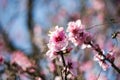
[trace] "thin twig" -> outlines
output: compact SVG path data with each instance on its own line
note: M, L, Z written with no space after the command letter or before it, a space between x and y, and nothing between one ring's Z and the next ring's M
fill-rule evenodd
M93 43L89 42L91 43L89 43L95 50L96 51L101 55L104 57L104 59L108 61L115 70L119 73L120 73L120 69L115 65L113 61L112 61L108 58L106 58L107 57L103 54L102 50L98 50L94 48Z
M65 61L62 50L60 53L60 55L62 59L63 66L65 67L65 80L67 80L67 75L66 70L67 72L66 68L66 64Z

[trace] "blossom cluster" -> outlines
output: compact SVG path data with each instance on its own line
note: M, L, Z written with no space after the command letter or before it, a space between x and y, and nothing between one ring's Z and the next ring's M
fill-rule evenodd
M74 22L74 21L68 23L68 28L67 26L66 33L63 27L60 27L56 26L54 31L50 31L49 37L50 35L49 43L47 44L49 49L46 54L49 58L51 60L58 58L62 59L64 67L64 71L69 72L73 75L75 76L77 75L77 71L74 70L78 67L73 61L69 59L64 59L64 54L69 53L72 49L71 45L70 44L71 41L75 46L80 46L82 49L87 48L92 48L97 52L94 56L94 60L98 62L99 64L103 69L103 70L107 70L109 66L106 61L107 60L113 62L111 61L115 61L114 60L113 52L111 52L106 55L104 53L101 48L100 48L98 44L94 43L93 38L90 32L87 31L85 27L81 22L81 20L77 20L77 21Z

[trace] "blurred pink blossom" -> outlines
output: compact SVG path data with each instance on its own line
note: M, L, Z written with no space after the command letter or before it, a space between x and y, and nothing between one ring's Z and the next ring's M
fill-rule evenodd
M105 1L99 0L92 0L93 2L93 8L96 10L104 10L105 5L104 2Z
M51 72L54 72L56 69L55 64L52 62L51 61L48 65L49 68Z
M95 53L94 59L96 62L97 60L99 64L103 69L105 71L108 69L109 65L104 61L104 57L102 55L96 54Z
M11 57L11 64L15 64L14 63L21 67L24 71L25 70L28 68L32 67L33 65L28 58L23 52L19 51L15 51L15 53L14 51Z
M106 59L107 58L113 62L114 62L115 58L115 52L111 51L106 55Z
M106 71L109 67L109 65L105 62L99 61L99 63L103 70Z
M96 75L92 72L91 71L88 75L86 80L97 80L97 79Z
M99 80L108 80L107 76L104 75L100 75Z
M68 23L67 33L68 32L72 32L73 34L77 32L74 31L83 30L85 29L85 27L86 26L82 25L81 20L76 20L76 22L73 21Z
M88 32L83 33L85 34L85 38L84 42L85 44L89 44L93 39L92 35Z
M88 32L83 33L86 35L84 35L85 39L84 37L84 42L81 47L83 49L87 48L91 48L91 45L88 44L92 41L92 37L90 33Z
M78 63L74 61L69 57L65 58L68 70L69 72L70 70L70 72L73 76L77 76L77 73Z
M92 61L88 61L83 63L82 63L80 67L79 66L80 71L87 71L91 70L93 65Z

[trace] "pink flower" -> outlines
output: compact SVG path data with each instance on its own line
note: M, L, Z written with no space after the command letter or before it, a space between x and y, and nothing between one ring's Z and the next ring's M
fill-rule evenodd
M80 30L84 30L85 28L85 26L81 24L81 20L77 20L76 22L73 21L68 23L68 25L67 32L71 32L75 34L76 34L76 31Z
M64 31L63 27L58 28L58 26L56 26L55 29L56 30L50 33L52 34L49 34L50 38L49 43L47 44L49 49L46 54L49 58L50 59L52 60L57 57L57 52L61 51L66 50L66 49L68 46L68 39L66 33Z
M54 63L52 62L51 61L48 65L50 71L53 72L56 70L56 67Z
M108 69L109 65L105 62L99 61L99 65L101 66L104 71L106 71Z
M75 21L77 22L69 22L68 25L67 32L69 32L68 37L69 35L69 40L75 44L76 46L79 45L83 44L86 39L87 33L86 31L85 33L85 29L84 25L82 25L80 20Z
M79 66L80 71L85 71L83 72L91 70L93 65L92 61L88 61L83 63L82 63L80 67Z
M25 69L32 67L33 65L28 58L23 52L19 51L14 51L16 52L13 52L11 59L11 63L14 64L14 63L21 67L23 70L27 70Z
M91 45L90 44L92 40L92 37L90 33L88 32L83 33L85 34L84 37L84 42L81 46L81 49L90 48L91 48Z
M48 48L54 51L58 51L56 52L63 50L67 47L68 43L68 39L65 32L64 31L63 27L58 28L58 26L56 26L55 29L56 30L50 33L52 34L49 34L50 38L48 45Z
M89 44L93 39L92 35L88 32L83 33L85 34L84 37L85 35L84 44L90 45Z
M110 61L114 62L115 58L115 52L111 51L106 55L106 59L107 57Z
M77 76L77 73L78 63L67 57L66 59L66 63L68 70L69 72L70 70L70 72L73 76Z
M103 56L98 54L97 53L94 57L94 59L96 62L97 60L99 64L103 69L105 72L107 70L109 66L105 61Z
M86 80L97 80L97 78L95 74L91 71L90 74L89 72L86 78Z

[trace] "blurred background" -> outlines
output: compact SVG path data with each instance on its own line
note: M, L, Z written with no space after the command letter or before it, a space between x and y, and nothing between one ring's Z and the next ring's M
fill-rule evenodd
M100 45L100 47L106 51L106 52L110 51L111 47L114 46L118 46L114 48L116 50L115 59L115 63L120 69L120 53L119 48L120 50L120 44L118 39L114 41L111 37L111 34L117 31L120 31L120 0L0 0L0 55L3 56L5 61L11 63L12 57L14 53L18 53L19 58L26 56L34 63L39 67L39 70L41 78L35 80L61 80L56 66L53 61L48 61L45 55L48 49L47 44L49 40L48 33L49 30L53 29L56 25L64 27L66 29L69 21L76 21L77 19L81 19L82 23L88 28L88 31L92 33L96 42ZM101 70L98 64L99 63L94 62L93 59L93 55L89 53L94 53L89 49L81 50L80 47L75 47L77 48L74 48L70 56L80 64L80 66L78 70L79 76L74 80L96 80L96 79L100 72L100 75L99 80L120 80L120 74L117 73L114 69L110 67L107 71L99 71ZM6 66L2 65L0 65L0 80L33 80L29 74L23 73L16 72L16 74L12 75L11 76L11 71L7 70L6 71ZM26 54L21 56L20 55L21 53ZM96 25L98 26L93 26Z

